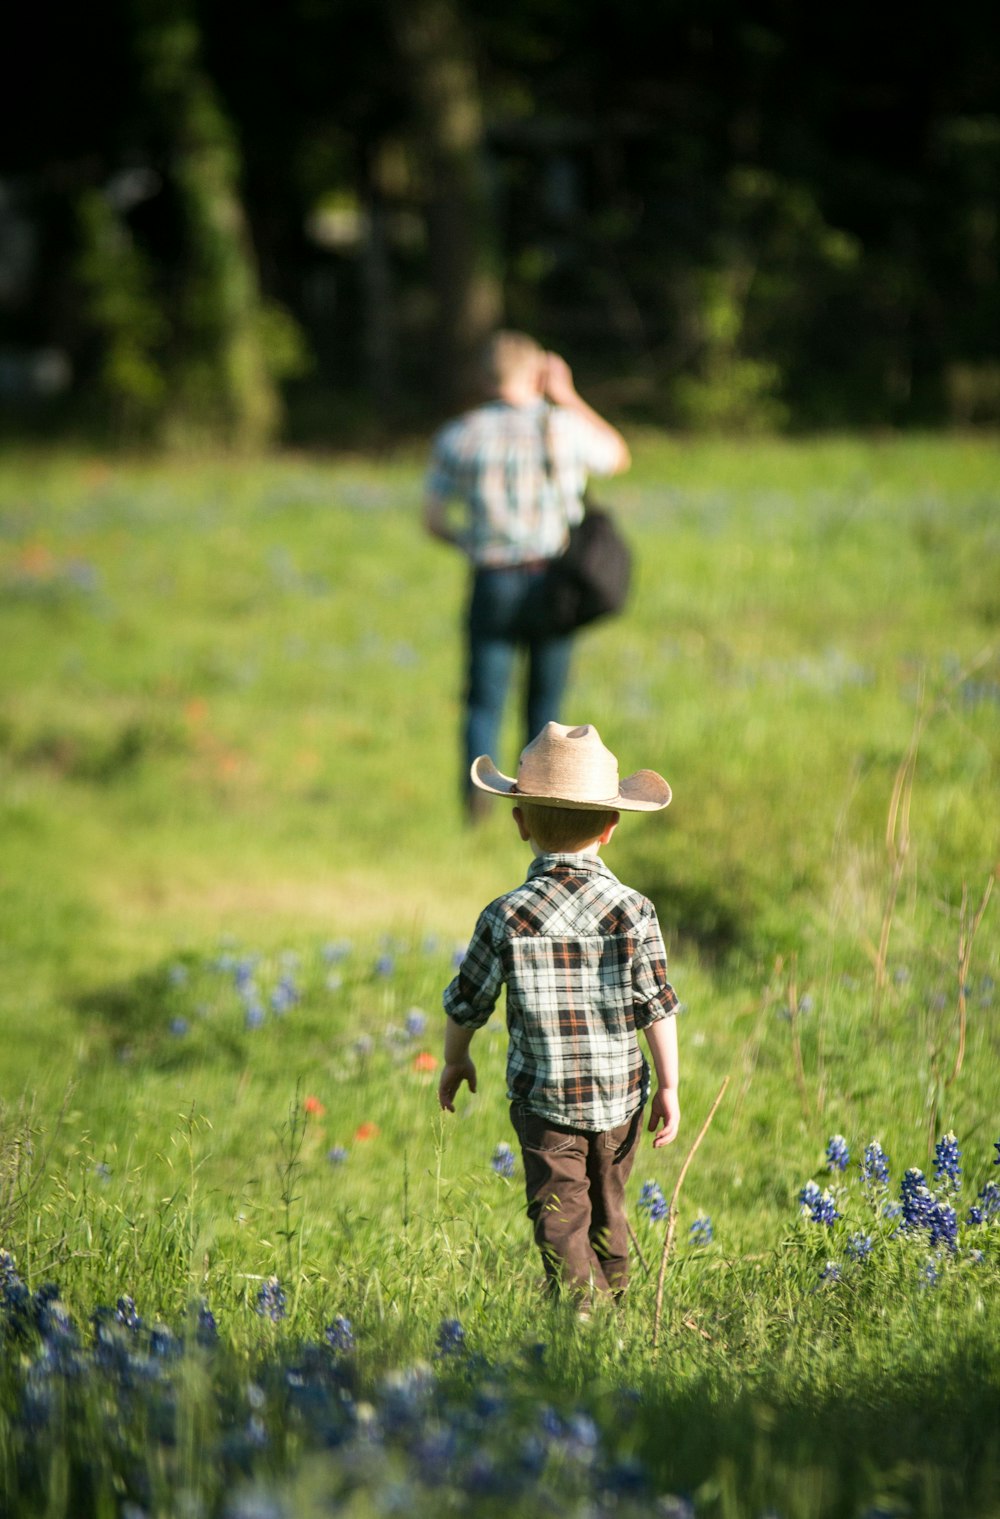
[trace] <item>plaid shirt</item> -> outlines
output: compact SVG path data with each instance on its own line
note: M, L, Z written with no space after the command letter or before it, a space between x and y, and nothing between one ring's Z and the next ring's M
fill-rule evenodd
M622 885L596 854L544 854L533 861L524 884L494 900L480 915L462 965L443 995L444 1010L459 1025L478 1029L487 1021L496 1004L501 984L506 984L509 1045L507 1068L508 1098L549 1121L599 1133L623 1123L648 1096L649 1072L635 1032L676 1011L677 998L666 978L666 954L654 907L642 894Z
M557 556L565 546L568 528L583 516L582 497L589 474L611 474L616 461L614 444L587 419L568 409L548 406L542 401L520 407L495 400L448 423L433 438L426 493L444 500L459 498L467 504L469 517L462 545L475 566L498 567Z

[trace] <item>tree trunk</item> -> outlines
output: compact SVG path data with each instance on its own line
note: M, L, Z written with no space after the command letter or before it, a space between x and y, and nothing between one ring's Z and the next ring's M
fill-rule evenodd
M426 199L432 287L436 311L434 342L435 385L443 405L462 405L471 395L474 357L484 341L501 319L501 291L483 149L483 112L470 46L455 6L448 0L389 0L393 32L409 78L419 133L417 147L427 181Z

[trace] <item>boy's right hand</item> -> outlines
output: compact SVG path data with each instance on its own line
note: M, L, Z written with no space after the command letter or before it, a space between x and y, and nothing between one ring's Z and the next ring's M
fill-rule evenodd
M463 1061L444 1065L439 1083L438 1092L439 1106L446 1111L454 1112L454 1098L464 1080L468 1085L471 1093L477 1091L477 1077L475 1065L472 1060L467 1058Z

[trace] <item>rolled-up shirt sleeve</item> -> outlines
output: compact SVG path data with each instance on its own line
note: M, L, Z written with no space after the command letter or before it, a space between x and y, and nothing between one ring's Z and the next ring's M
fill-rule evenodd
M444 1011L459 1025L476 1029L481 1027L487 1022L495 1007L502 982L501 958L495 950L491 919L485 910L480 916L459 970L443 993Z
M633 955L632 970L634 1022L637 1029L643 1029L662 1018L677 1013L678 999L667 978L667 958L661 930L652 904L647 904L648 909L644 916L646 931L641 943L637 944Z

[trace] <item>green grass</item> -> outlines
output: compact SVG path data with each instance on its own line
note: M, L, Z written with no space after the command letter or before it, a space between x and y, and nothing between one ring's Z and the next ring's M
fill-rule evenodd
M606 489L637 549L637 586L628 616L582 635L566 717L596 724L627 770L650 764L668 776L676 798L663 818L624 820L607 861L657 902L681 999L683 1131L672 1151L642 1150L632 1182L633 1223L642 1252L625 1321L581 1330L543 1312L519 1185L492 1172L493 1146L507 1138L502 1029L477 1036L480 1092L443 1119L417 1053L439 1053L440 992L482 904L522 876L526 859L504 809L471 836L457 808L462 565L419 532L420 458L146 462L21 454L0 461L0 1008L5 1036L0 1091L0 1240L32 1287L54 1278L76 1317L130 1293L147 1319L182 1324L191 1300L206 1297L219 1319L236 1381L343 1313L354 1323L363 1378L431 1356L441 1318L459 1317L476 1352L509 1372L521 1399L583 1404L654 1472L661 1491L693 1494L699 1513L813 1515L1000 1513L996 1393L1000 1327L1000 1224L964 1232L928 1285L926 1239L897 1237L869 1210L854 1169L832 1230L799 1218L798 1192L809 1176L824 1183L828 1136L884 1143L897 1180L950 1128L964 1147L961 1215L989 1179L1000 1126L997 1013L1000 902L986 902L960 997L959 950L998 861L1000 454L995 441L925 438L730 445L638 438L633 472ZM684 1184L657 1348L652 1336L662 1232L634 1208L644 1180L670 1194L684 1156L726 1075L730 1086ZM296 1512L324 1512L307 1441L274 1465ZM260 1282L276 1272L288 1294L288 1319L272 1326L253 1312ZM233 969L249 957L265 1018L250 1028ZM188 1477L220 1506L208 1438ZM61 1513L54 1476L44 1503L20 1487L21 1512ZM877 1240L870 1263L851 1262L845 1245L861 1229ZM278 1018L268 1000L284 975L294 979L297 1000ZM498 762L512 768L522 739L512 709ZM686 1233L697 1214L712 1215L713 1243L694 1249ZM180 1478L170 1467L154 1509L166 1513ZM887 848L893 788L902 780L902 806ZM540 1337L548 1344L543 1370L523 1357ZM843 1267L838 1283L819 1280L827 1258ZM422 1036L404 1032L416 1009L428 1019ZM0 1465L14 1448L0 1426ZM624 1421L622 1391L640 1400Z

